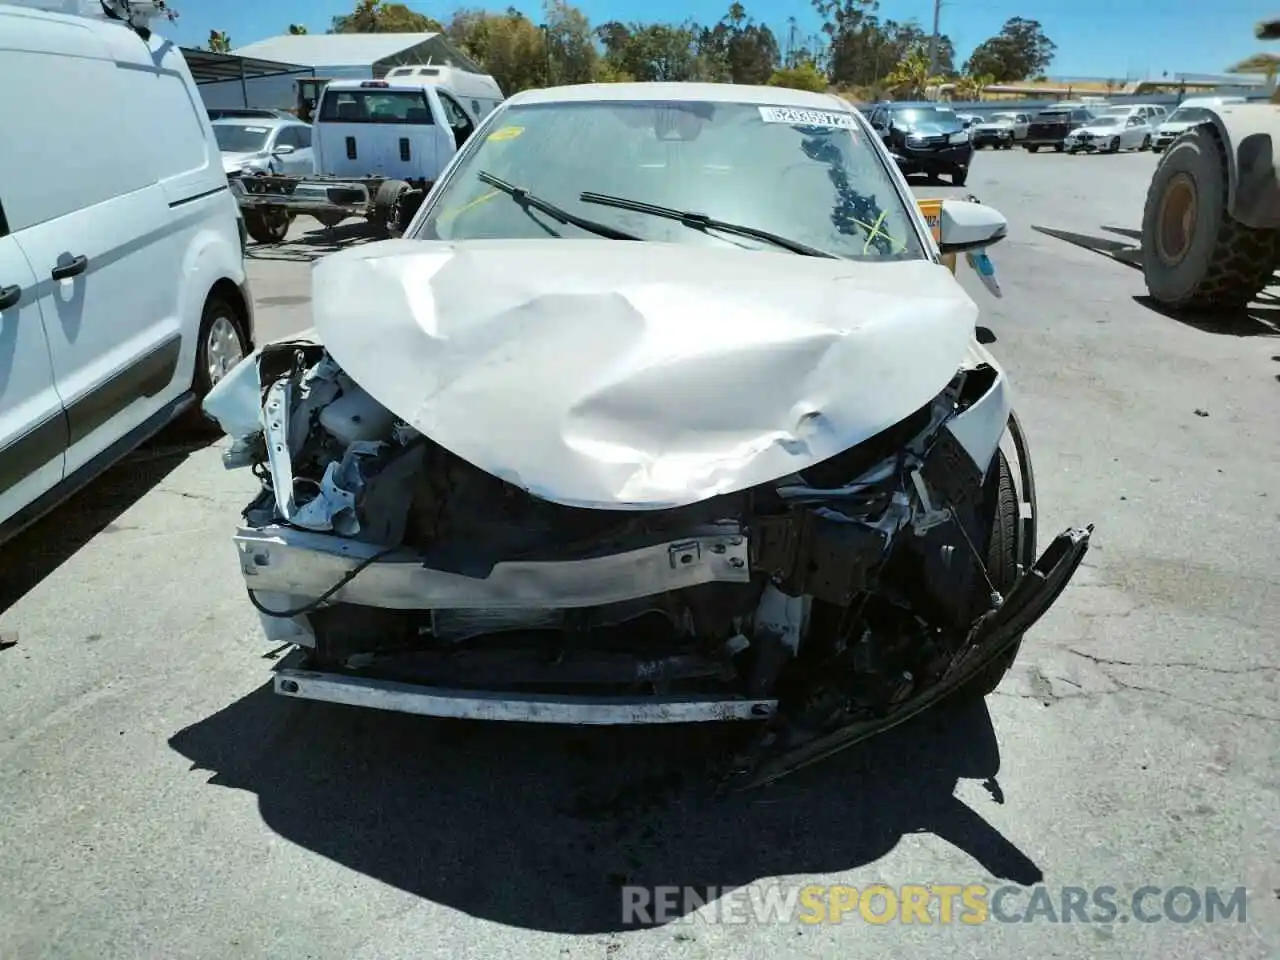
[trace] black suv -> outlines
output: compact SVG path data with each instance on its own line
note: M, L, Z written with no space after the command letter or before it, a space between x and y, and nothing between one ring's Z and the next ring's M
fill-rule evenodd
M885 103L876 105L870 112L869 121L878 132L904 174L922 173L934 177L945 173L954 185L961 186L965 184L974 149L970 133L952 110L934 103Z

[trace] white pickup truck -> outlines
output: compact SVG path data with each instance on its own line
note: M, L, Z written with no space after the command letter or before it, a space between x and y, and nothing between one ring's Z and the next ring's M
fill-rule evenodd
M312 139L316 173L303 176L252 174L230 178L251 236L262 243L283 240L293 215L309 214L330 228L350 217L366 218L380 235L393 236L401 233L442 171L480 122L446 86L383 80L332 80L326 85L316 111Z

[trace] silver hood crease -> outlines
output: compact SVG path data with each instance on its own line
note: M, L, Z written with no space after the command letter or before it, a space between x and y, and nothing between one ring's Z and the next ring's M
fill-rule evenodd
M456 456L547 501L584 508L666 509L745 489L803 470L864 441L928 403L965 364L978 308L946 268L929 261L856 262L671 244L596 240L429 242L402 240L334 253L313 268L313 304L317 334L334 360L378 402Z

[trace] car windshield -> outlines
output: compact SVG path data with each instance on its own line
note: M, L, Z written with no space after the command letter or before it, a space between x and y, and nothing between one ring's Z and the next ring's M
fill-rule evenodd
M262 151L265 147L272 128L266 126L238 123L225 123L219 122L212 125L220 151L230 153L246 153Z
M936 108L910 108L895 111L895 117L907 123L956 123L959 118L953 111Z
M1119 124L1123 117L1114 115L1106 115L1092 119L1088 125L1095 127L1102 127L1113 126Z
M415 236L424 239L457 240L500 238L586 238L594 233L531 208L486 180L498 179L572 215L643 240L779 251L781 246L711 228L699 230L673 219L581 200L583 193L601 194L697 214L774 235L841 258L864 260L922 259L924 255L912 216L875 144L852 113L727 102L593 101L519 105L503 109L487 136L469 143L456 168L433 197Z
M1210 111L1202 107L1181 107L1174 111L1165 122L1190 123L1211 120L1213 115Z
M999 123L1016 123L1016 117L1014 114L1002 113L998 113L991 116L990 122Z

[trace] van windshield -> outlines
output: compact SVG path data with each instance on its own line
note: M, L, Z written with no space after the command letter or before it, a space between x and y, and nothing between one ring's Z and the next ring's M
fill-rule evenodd
M425 92L371 88L373 89L327 90L323 98L319 114L319 122L340 123L372 123L429 125L433 123Z
M219 122L212 125L219 150L228 153L254 153L264 149L271 130L267 126L238 123L229 123Z

